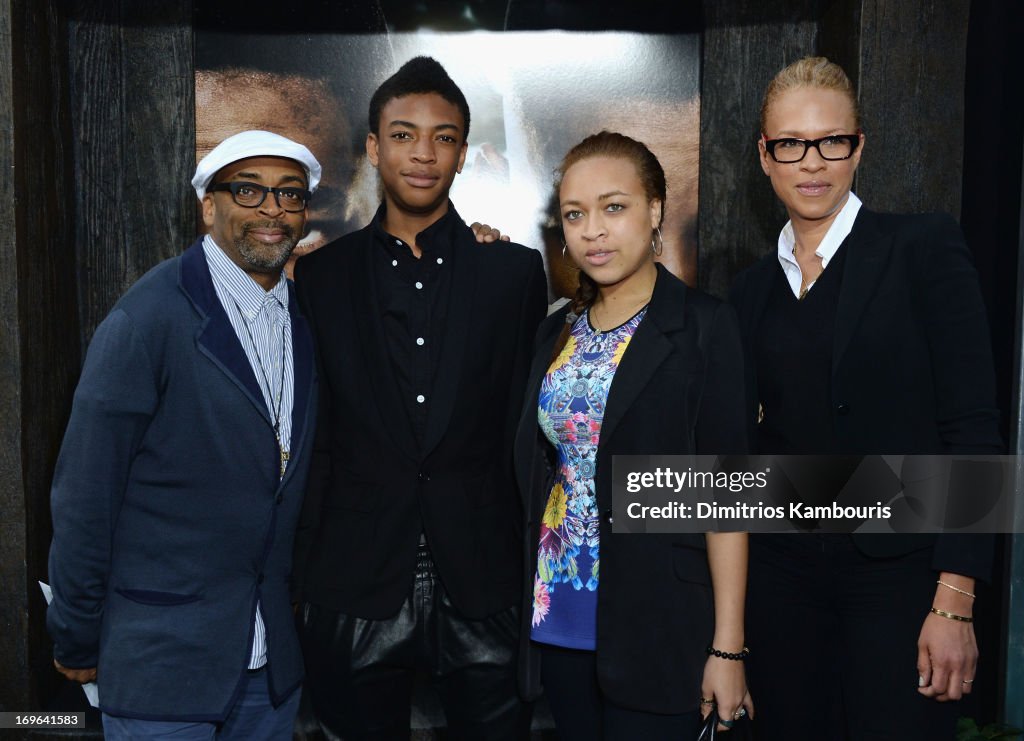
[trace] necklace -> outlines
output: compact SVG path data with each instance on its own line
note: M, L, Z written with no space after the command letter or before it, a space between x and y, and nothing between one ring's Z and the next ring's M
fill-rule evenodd
M271 400L270 408L273 418L273 430L279 451L280 461L280 478L284 477L290 457L290 451L283 446L280 431L280 424L283 401L283 392L285 372L285 339L284 326L281 333L280 380L275 400L273 387L270 383L269 376L258 351L254 338L242 311L236 300L232 297L240 316L254 353L269 396Z
M823 273L825 267L822 267L814 278L801 288L798 297L798 301L802 301L807 295L810 290Z
M824 263L820 264L818 271L813 279L803 284L804 269L796 255L797 248L794 244L793 253L793 257L801 271L801 276L802 284L798 296L798 301L802 301L815 283L821 276L824 270Z

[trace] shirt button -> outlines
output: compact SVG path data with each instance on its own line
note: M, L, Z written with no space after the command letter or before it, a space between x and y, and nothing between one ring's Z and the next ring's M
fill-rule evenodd
M423 346L425 342L424 338L420 337L419 336L416 340L416 344L419 346Z
M398 260L396 259L395 258L392 262L392 266L397 266L398 264Z
M416 289L420 290L424 287L423 286L422 282L417 281L415 284Z
M425 396L421 394L416 397L416 401L419 403L424 403L425 401Z
M444 258L438 257L436 261L437 264L439 265L443 264L443 259Z

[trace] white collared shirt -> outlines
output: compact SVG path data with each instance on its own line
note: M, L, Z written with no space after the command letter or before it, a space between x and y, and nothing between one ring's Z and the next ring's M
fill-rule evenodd
M822 271L826 268L842 243L851 232L857 215L862 205L860 199L851 191L846 202L837 215L815 251L816 256L822 260ZM794 295L799 298L803 281L803 274L794 254L796 243L791 220L780 231L777 250L780 264ZM816 281L816 278L806 285L809 290Z

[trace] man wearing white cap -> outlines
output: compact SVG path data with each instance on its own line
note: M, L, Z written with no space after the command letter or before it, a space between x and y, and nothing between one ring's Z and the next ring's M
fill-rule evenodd
M193 182L209 233L180 255L155 267L126 292L97 330L89 348L54 477L51 499L54 533L48 568L54 597L47 615L58 671L77 681L97 680L106 738L291 738L303 669L289 599L292 542L311 450L316 387L311 336L282 268L304 231L307 204L320 178L320 166L307 147L270 132L248 131L226 139L199 162Z

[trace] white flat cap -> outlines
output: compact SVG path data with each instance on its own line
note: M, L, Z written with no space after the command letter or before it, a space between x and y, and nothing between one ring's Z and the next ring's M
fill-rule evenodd
M321 166L308 148L303 145L272 132L257 130L252 130L239 133L225 139L212 150L198 163L195 174L191 182L199 199L203 199L207 187L217 172L224 167L234 162L251 157L274 156L293 160L301 164L307 175L309 191L314 192L320 180L322 172Z

